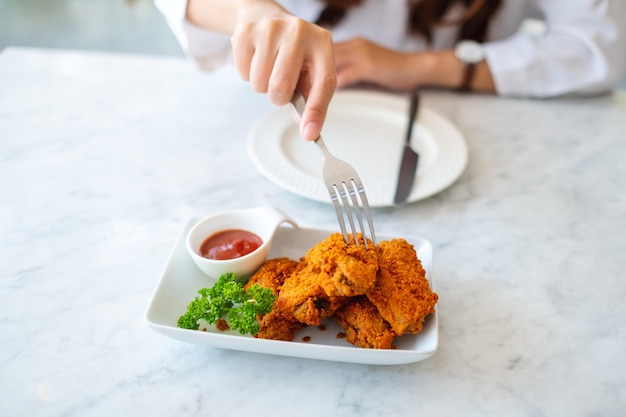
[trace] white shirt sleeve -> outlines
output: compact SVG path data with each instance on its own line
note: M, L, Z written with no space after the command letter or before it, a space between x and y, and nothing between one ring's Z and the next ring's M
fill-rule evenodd
M165 17L168 24L174 35L180 44L185 54L195 62L202 70L211 71L227 62L232 61L231 53L230 36L225 34L215 32L203 29L192 24L185 19L187 3L187 0L154 0L155 5Z
M618 86L626 69L626 3L622 0L537 0L536 5L543 12L546 25L546 33L540 37L534 37L524 33L518 33L510 37L499 41L489 42L484 45L486 58L493 76L498 94L525 97L548 97L571 93L588 94L595 94L608 91Z

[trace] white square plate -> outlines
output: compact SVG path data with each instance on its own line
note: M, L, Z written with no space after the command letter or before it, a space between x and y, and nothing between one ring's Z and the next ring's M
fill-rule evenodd
M204 331L182 329L176 326L178 318L185 313L188 305L195 297L199 289L212 286L212 282L198 269L186 251L185 240L188 231L199 219L192 219L186 225L176 242L163 273L152 296L145 314L145 320L152 329L166 336L186 342L219 348L278 355L324 360L366 364L389 365L411 363L426 359L436 352L438 345L438 322L437 311L427 317L422 331L416 335L404 335L395 340L396 349L366 349L353 346L337 335L345 331L332 319L326 320L323 326L310 326L297 333L293 341L281 341L261 339L231 331L222 332L210 326ZM335 231L282 226L276 231L269 258L286 257L297 260L304 256L309 249L326 238ZM404 237L409 243L413 244L433 290L432 245L426 239ZM390 240L396 236L377 236L379 240Z

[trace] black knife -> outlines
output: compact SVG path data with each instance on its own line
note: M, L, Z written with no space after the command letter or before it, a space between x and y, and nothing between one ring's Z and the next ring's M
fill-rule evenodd
M398 177L398 181L394 201L395 206L405 204L410 195L414 181L419 159L419 155L411 147L411 140L414 123L419 107L419 97L417 92L412 92L409 113L409 118L406 135L404 148Z

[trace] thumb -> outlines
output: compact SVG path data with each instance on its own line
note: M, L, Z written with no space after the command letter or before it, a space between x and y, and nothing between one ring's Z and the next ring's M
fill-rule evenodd
M300 125L300 135L306 140L312 141L317 139L320 135L326 117L329 104L335 91L336 82L334 77L331 82L325 82L317 84L313 84L309 90L307 99Z

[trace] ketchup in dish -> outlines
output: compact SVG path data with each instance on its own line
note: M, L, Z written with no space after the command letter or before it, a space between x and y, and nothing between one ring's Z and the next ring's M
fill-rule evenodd
M243 230L233 229L219 232L207 238L202 244L200 248L200 255L208 259L221 260L226 260L241 257L250 253L257 249L262 243L261 238L254 233Z

